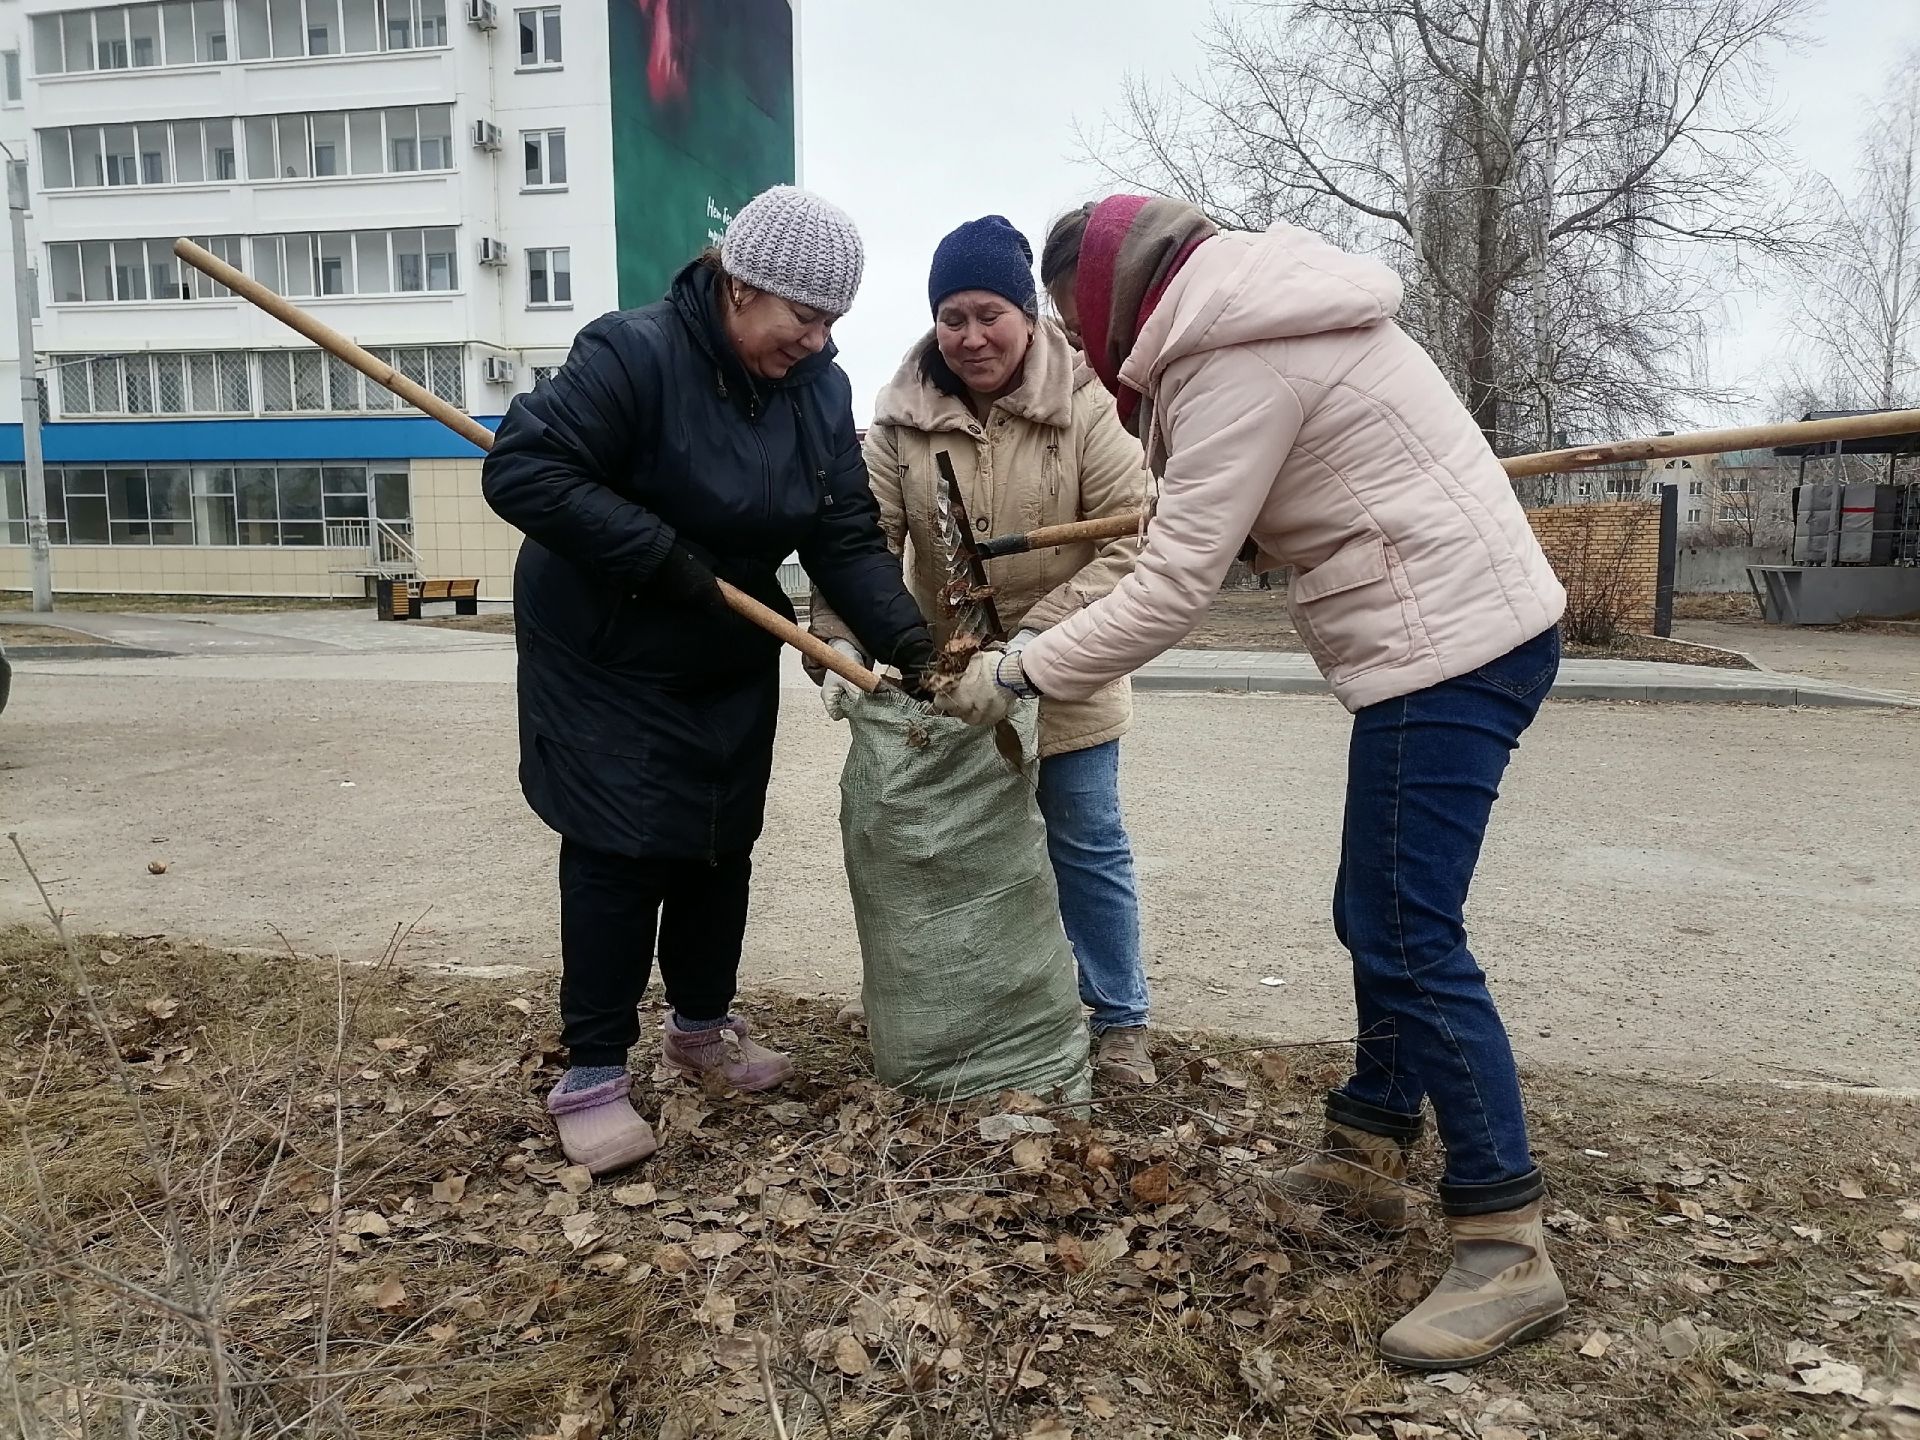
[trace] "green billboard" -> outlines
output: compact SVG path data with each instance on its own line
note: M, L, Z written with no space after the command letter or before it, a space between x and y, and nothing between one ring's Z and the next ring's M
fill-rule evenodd
M627 309L660 299L675 271L720 237L735 211L767 186L792 182L795 175L794 17L790 0L609 0L610 77L619 305Z

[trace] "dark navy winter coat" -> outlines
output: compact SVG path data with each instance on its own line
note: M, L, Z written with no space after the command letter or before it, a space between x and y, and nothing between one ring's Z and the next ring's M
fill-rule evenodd
M648 582L676 538L735 585L791 618L776 567L796 550L811 580L871 653L885 660L924 625L879 527L854 429L849 383L827 348L775 383L748 377L719 324L713 272L696 264L680 272L662 303L601 317L581 331L564 368L509 407L483 471L484 494L495 512L525 533L515 577L523 790L536 814L559 834L595 849L646 858L707 858L749 850L761 831L777 716L779 641L730 613L675 604L650 592Z

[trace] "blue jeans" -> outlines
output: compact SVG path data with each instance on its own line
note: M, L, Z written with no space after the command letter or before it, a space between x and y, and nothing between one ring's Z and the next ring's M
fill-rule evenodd
M1505 1029L1467 941L1463 910L1501 778L1520 737L1535 717L1559 669L1560 638L1556 627L1474 672L1358 711L1351 738L1342 852L1334 900L1335 933L1352 955L1359 1026L1355 1074L1327 1103L1330 1119L1376 1133L1408 1139L1417 1132L1423 1099L1431 1101L1447 1159L1440 1197L1451 1214L1487 1213L1528 1203L1544 1189L1530 1152L1517 1072Z
M1111 742L1042 759L1036 799L1047 826L1049 856L1054 870L1063 925L1077 959L1081 999L1091 1012L1091 1027L1096 1035L1109 1029L1147 1025L1148 999L1142 959L1138 900L1130 841L1121 814L1118 788L1119 742Z

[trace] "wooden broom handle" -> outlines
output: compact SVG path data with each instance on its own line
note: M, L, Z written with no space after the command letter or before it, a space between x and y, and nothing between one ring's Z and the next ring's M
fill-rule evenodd
M1920 410L1904 410L1810 421L1786 422L1649 437L1504 458L1500 463L1512 479L1596 467L1627 461L1671 458L1791 445L1838 442L1920 432ZM985 540L977 547L984 560L1058 546L1120 537L1135 532L1142 519L1137 511L1098 519L1069 523Z
M173 244L176 257L214 279L418 409L436 419L485 452L491 450L495 435L474 419L270 289L184 237ZM869 694L881 685L880 676L851 660L823 640L721 579L717 586L730 609Z

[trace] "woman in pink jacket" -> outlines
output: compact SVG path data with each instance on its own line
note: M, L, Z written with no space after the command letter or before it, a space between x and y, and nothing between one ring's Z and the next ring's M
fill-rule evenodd
M1509 1040L1465 936L1463 908L1503 770L1556 678L1564 595L1490 447L1431 359L1393 321L1403 290L1390 270L1286 225L1263 234L1219 232L1192 206L1120 195L1057 221L1042 260L1042 282L1145 448L1161 488L1139 565L1112 592L1013 653L981 655L942 705L975 724L997 720L1015 696L1083 697L1180 642L1204 614L1235 556L1250 537L1265 568L1292 566L1292 604L1299 633L1354 720L1333 924L1353 960L1360 1035L1353 1078L1328 1096L1325 1146L1286 1174L1289 1191L1393 1231L1406 1228L1406 1159L1430 1100L1447 1159L1439 1196L1454 1242L1454 1263L1427 1299L1380 1337L1382 1356L1409 1367L1447 1369L1478 1363L1557 1324L1568 1307L1541 1232L1544 1180L1533 1159Z

